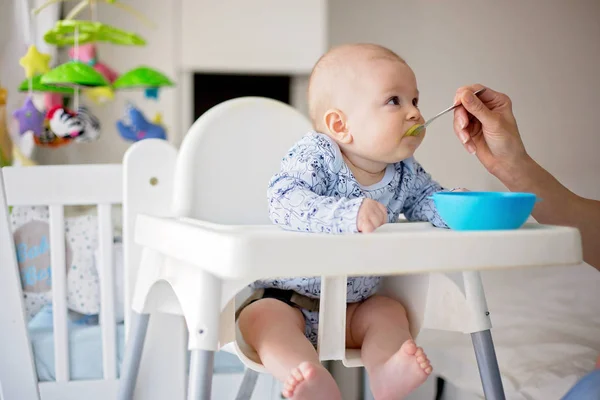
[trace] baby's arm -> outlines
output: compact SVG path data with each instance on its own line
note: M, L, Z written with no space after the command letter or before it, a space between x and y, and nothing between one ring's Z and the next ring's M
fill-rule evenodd
M413 161L415 175L412 180L412 184L403 207L403 215L410 221L426 221L431 222L434 226L447 228L447 226L438 213L433 200L429 197L437 192L446 190L440 184L433 180L430 176L417 161Z
M269 205L269 213L271 221L285 229L306 232L343 233L353 233L358 232L357 223L357 215L364 199L360 198L351 199L330 197L327 192L331 179L331 174L322 155L310 148L304 147L297 147L283 159L281 171L272 178L267 189Z
M310 186L301 178L290 176L277 176L268 189L269 203L269 214L272 222L286 229L297 231L333 233L344 233L357 232L357 214L362 202L362 198L352 199L344 198L336 199L331 196L320 195L315 191L311 190Z

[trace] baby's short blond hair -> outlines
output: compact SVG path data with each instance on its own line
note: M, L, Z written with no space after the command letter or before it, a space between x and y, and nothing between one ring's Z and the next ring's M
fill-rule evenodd
M359 72L367 61L383 58L406 63L404 59L390 49L380 45L369 43L353 43L334 47L321 56L313 68L309 79L308 92L308 103L309 113L314 129L322 132L323 126L323 115L329 108L337 106L336 92L342 87L351 85L353 81L360 79Z

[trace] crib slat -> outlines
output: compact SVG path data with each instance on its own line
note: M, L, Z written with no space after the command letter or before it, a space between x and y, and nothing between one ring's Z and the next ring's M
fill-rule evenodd
M50 235L52 288L55 362L56 382L64 382L68 381L70 377L68 336L67 315L67 286L65 253L64 210L62 205L50 205L49 208L50 225L49 223Z
M101 304L100 321L102 333L103 370L105 379L116 379L117 375L116 369L117 365L116 356L116 334L114 278L113 245L113 229L111 215L111 204L98 204L99 230L99 262L98 267L100 278L100 292Z

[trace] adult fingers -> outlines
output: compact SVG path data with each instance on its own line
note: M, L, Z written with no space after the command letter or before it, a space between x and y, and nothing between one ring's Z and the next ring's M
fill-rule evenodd
M463 106L458 106L454 111L454 116L453 125L455 133L463 145L470 140L470 136L466 129L469 124L469 118L467 112Z
M455 133L463 145L464 148L471 154L475 154L477 149L471 138L476 135L481 126L478 120L471 121L464 107L460 106L454 110L454 121L453 125Z
M468 91L462 91L460 98L462 105L466 111L478 119L483 125L494 124L496 123L496 119L493 112L476 96L472 92Z

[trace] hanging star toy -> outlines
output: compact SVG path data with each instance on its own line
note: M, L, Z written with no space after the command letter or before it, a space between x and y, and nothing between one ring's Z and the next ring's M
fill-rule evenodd
M13 112L13 117L19 122L19 134L22 135L29 131L33 131L34 135L39 136L41 135L44 129L44 122L45 114L39 111L35 106L31 97L29 96L21 108Z
M162 114L159 112L157 112L152 120L152 123L162 126L163 119L162 118Z
M114 99L114 91L109 87L95 87L84 90L84 94L91 100L95 103L99 105L103 104L109 101Z
M19 64L25 69L25 74L28 79L33 77L38 74L42 74L50 71L49 64L51 56L49 54L41 53L38 51L35 45L30 45L26 54L19 60Z

